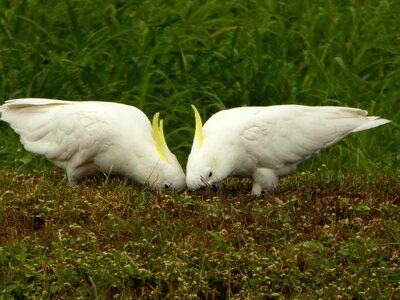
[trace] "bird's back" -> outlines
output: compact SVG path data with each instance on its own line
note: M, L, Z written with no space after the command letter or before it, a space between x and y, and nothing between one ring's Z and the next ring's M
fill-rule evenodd
M354 108L327 106L278 105L265 107L242 107L221 111L212 116L204 125L204 136L213 138L215 144L219 139L222 144L240 143L245 153L252 156L258 163L258 167L263 167L275 169L284 168L300 162L308 158L315 153L338 142L350 133L368 129L385 124L391 121L377 117L367 117L368 113L364 110ZM219 138L215 133L218 132Z
M141 111L134 107L115 103L90 101L84 102L43 99L18 99L9 101L0 107L1 119L9 123L12 128L20 135L21 141L26 150L45 156L59 166L65 169L74 159L84 161L93 157L114 142L119 143L116 139L125 140L124 143L129 145L132 139L145 139L151 132L151 126L149 120Z

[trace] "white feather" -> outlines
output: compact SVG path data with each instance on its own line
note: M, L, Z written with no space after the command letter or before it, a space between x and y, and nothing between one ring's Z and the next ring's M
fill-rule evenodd
M341 107L316 107L296 105L280 105L267 107L242 107L221 111L212 116L203 126L204 141L202 148L192 147L187 166L187 184L189 188L195 189L205 185L211 185L229 176L239 176L252 178L254 183L252 193L260 194L263 189L274 187L278 184L278 176L287 175L295 170L298 164L323 149L335 144L351 133L368 129L385 124L391 121L377 117L367 117L367 112L361 109Z
M82 102L45 99L30 99L22 99L10 100L0 107L1 120L8 122L20 137L21 142L28 151L46 156L51 161L56 165L66 170L70 184L74 185L82 178L96 173L117 174L131 178L140 183L146 183L157 190L169 186L178 190L185 187L185 177L182 169L175 156L167 150L168 162L163 161L158 154L150 122L144 113L135 107L116 103L106 102L86 101Z

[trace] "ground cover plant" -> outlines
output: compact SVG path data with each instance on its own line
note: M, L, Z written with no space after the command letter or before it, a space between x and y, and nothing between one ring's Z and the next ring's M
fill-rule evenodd
M155 193L134 184L125 185L117 178L99 177L82 182L77 188L68 188L65 176L41 158L25 152L11 129L3 122L0 126L0 297L5 298L181 298L226 299L293 298L397 298L399 293L399 196L400 44L399 25L400 1L272 1L268 0L188 1L74 1L9 0L0 2L0 102L13 98L42 97L75 100L106 100L136 105L149 116L162 111L167 142L184 167L193 137L194 121L190 104L196 104L204 120L220 109L245 105L267 105L293 103L313 105L339 105L365 108L372 114L393 120L392 124L352 136L302 165L297 175L285 178L279 188L257 199L248 196L248 181L228 180L217 194L184 193L180 194Z
M27 174L0 172L2 201L0 213L2 218L0 257L1 292L4 298L111 298L156 299L167 298L198 299L325 298L370 298L395 299L399 292L399 224L398 220L400 195L399 177L378 176L373 178L358 176L340 176L319 178L317 174L305 173L286 179L279 188L261 199L245 195L250 183L231 181L220 194L202 195L191 193L176 195L151 193L136 186L123 186L117 178L106 181L95 179L84 182L76 188L64 187L61 172Z

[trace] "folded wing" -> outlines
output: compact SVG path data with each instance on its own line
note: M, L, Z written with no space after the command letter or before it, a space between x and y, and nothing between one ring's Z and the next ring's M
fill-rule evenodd
M90 157L90 151L96 149L92 143L96 139L91 138L98 132L101 132L102 123L106 120L94 107L93 111L80 109L77 102L45 99L20 99L7 101L4 105L0 107L1 119L9 123L12 128L20 135L20 139L26 150L35 153L43 155L58 165L63 167L63 162L68 161L76 155L80 151L79 155Z
M255 157L259 163L260 167L276 169L291 165L296 164L308 158L313 154L338 142L350 133L368 129L388 123L390 121L376 117L367 117L367 112L363 110L359 109L340 107L312 107L293 105L282 105L254 110L253 115L246 123L241 137L246 151Z

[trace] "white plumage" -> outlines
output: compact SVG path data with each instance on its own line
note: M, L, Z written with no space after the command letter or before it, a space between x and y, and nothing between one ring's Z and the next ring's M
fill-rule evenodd
M20 137L21 142L28 151L43 155L57 166L66 170L70 184L75 185L80 179L97 173L116 174L130 178L142 184L147 184L154 189L171 189L180 190L185 187L185 175L177 159L169 150L165 141L162 128L162 121L158 122L158 113L154 116L153 127L144 113L135 107L122 104L107 102L86 101L82 102L44 99L17 99L8 101L0 107L1 120L8 122Z
M322 106L318 107L295 105L279 105L266 107L241 107L221 111L212 116L202 127L200 116L194 106L196 121L196 131L194 140L187 164L186 177L187 186L191 189L197 189L204 186L217 188L220 181L229 176L246 177L253 179L252 194L259 195L263 189L273 188L278 185L278 177L287 175L295 171L297 165L319 151L336 143L351 133L365 130L385 124L391 121L377 117L367 117L368 113L364 110L354 108Z

